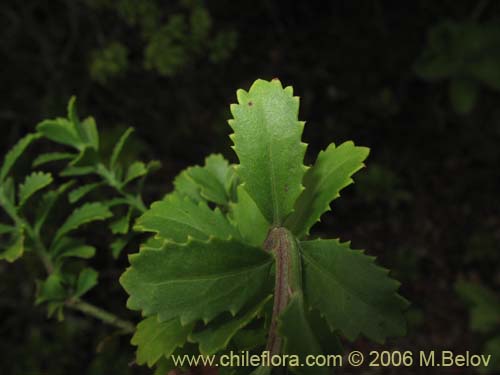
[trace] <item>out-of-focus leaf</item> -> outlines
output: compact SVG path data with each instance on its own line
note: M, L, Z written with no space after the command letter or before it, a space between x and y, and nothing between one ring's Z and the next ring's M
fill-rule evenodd
M78 201L86 195L97 188L103 184L100 183L92 183L84 185L83 185L71 191L68 195L68 199L71 204L75 203Z
M455 289L459 296L471 307L470 314L470 326L473 331L484 332L488 332L500 325L500 300L492 291L477 283L468 282L460 279L455 285Z
M460 114L465 114L470 112L474 107L477 101L478 96L479 92L479 87L477 83L469 79L463 79L457 78L451 80L450 85L450 100L453 107L456 112Z
M74 295L76 297L80 297L91 289L97 285L98 273L91 268L84 268L80 273L78 277L77 282L76 289Z
M14 235L14 239L13 243L4 250L0 252L0 260L5 260L10 263L14 262L16 260L22 256L24 252L24 240L25 242L24 230L23 228L19 228L17 233Z
M60 238L71 231L76 229L82 225L91 222L95 221L104 220L112 216L112 214L107 207L100 203L96 202L94 203L87 203L80 207L75 210L66 220L56 233L55 238L54 236L53 244L57 242Z
M113 171L115 169L118 159L128 138L134 130L134 129L130 127L124 132L114 147L112 153L110 161L110 167Z
M74 181L69 181L61 185L55 190L51 190L45 193L42 197L36 211L36 217L34 226L35 232L39 233L41 228L45 222L50 212L54 206L58 198L68 189L74 184Z
M84 148L85 144L80 137L74 124L68 120L64 118L58 118L54 119L46 120L37 125L37 131L44 135L47 138L55 142L63 144L69 146L73 147L78 150L82 150Z
M131 214L131 209L129 209L126 215L121 216L118 220L115 221L110 224L110 228L113 234L124 234L128 233L129 229Z
M146 166L143 162L135 161L137 162L132 163L127 170L127 171L125 179L124 184L126 184L139 177L143 176L147 174L148 170Z
M63 302L66 298L66 291L63 285L63 280L62 276L58 273L54 273L49 275L47 279L39 284L39 288L37 297L35 303L38 304L49 301L56 301Z
M34 172L27 176L22 184L20 184L18 192L19 192L19 207L23 206L26 201L34 194L38 191L44 188L52 183L53 179L51 173L38 172Z
M124 249L128 242L126 238L124 238L120 237L116 239L111 243L110 247L112 251L112 255L114 259L117 259L122 251Z
M55 161L67 160L72 159L78 155L71 153L67 153L55 152L53 153L47 153L38 155L32 164L33 167L37 167L44 164Z
M3 182L6 178L11 169L20 156L21 156L28 146L35 140L41 137L41 135L37 133L32 133L27 135L17 142L17 144L11 149L9 151L5 156L2 166L0 169L0 182Z

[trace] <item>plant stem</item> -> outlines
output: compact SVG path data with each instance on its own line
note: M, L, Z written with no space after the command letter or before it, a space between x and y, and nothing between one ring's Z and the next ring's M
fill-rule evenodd
M34 251L42 263L48 275L52 274L55 270L55 268L51 258L39 234L33 228L28 221L20 217L13 206L7 204L4 198L0 191L0 202L4 206L5 210L18 227L22 227L33 242L34 246ZM85 314L96 318L107 324L120 328L125 333L131 333L135 331L135 327L133 323L119 318L115 315L80 299L78 298L68 300L64 303L68 307L77 310Z
M121 329L125 333L132 333L136 330L134 324L128 321L121 319L115 315L96 306L86 302L80 299L73 299L66 301L65 305L70 308L81 312L87 315L98 319L105 323L116 327Z
M268 336L267 349L271 355L280 354L281 350L281 339L277 332L278 318L288 305L290 301L291 296L296 293L302 293L302 280L300 255L294 237L290 231L282 227L277 227L271 229L264 243L264 249L274 253L276 264L275 279L274 302L271 323Z

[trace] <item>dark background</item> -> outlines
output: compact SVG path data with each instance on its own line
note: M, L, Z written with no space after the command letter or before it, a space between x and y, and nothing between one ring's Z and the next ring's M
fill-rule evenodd
M301 100L300 119L307 121L304 138L309 145L307 163L331 141L338 143L348 140L372 148L367 167L356 176L356 184L346 189L319 226L318 233L353 241L353 247L367 249L402 282L401 293L411 301L408 336L378 346L361 339L349 347L361 349L444 350L481 352L484 342L492 333L477 334L469 329L469 308L454 290L457 279L473 280L497 292L500 285L499 217L500 147L500 3L496 1L265 1L184 1L81 0L25 1L3 0L0 5L0 155L45 117L63 116L69 96L77 95L80 114L95 116L108 150L127 125L136 127L135 142L129 153L142 159L158 158L164 165L151 181L146 198L148 204L170 190L173 177L189 164L201 164L208 153L218 152L235 161L228 136L229 104L235 101L235 89L248 88L255 79L279 77L284 85L293 85ZM110 328L68 312L64 323L46 319L43 307L33 307L32 270L19 263L0 267L0 374L147 374L147 369L128 365L135 358L128 337L115 337ZM125 294L116 280L127 264L125 252L118 261L100 257L101 284L91 295L93 301L131 319L139 318L124 308ZM467 374L474 370L456 368L448 373ZM432 373L432 369L407 371ZM390 373L374 369L369 373Z

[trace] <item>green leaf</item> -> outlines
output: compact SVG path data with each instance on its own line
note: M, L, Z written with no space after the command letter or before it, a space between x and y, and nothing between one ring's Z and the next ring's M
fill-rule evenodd
M84 268L80 273L78 277L77 282L76 289L74 295L76 298L80 297L97 285L98 281L98 273L91 268Z
M64 302L63 302L57 301L59 302L51 302L47 303L47 317L50 318L54 316L54 314L59 322L60 322L64 320Z
M369 149L364 147L356 147L351 141L343 143L338 147L331 143L326 150L319 153L316 161L312 168L307 171L304 177L304 183L305 189L299 197L295 205L295 210L286 221L285 226L289 228L297 237L302 237L309 233L310 228L318 221L323 213L330 210L330 202L340 196L339 192L345 187L349 185L354 181L350 177L364 166L363 162L369 154Z
M199 344L199 350L202 355L211 355L216 353L221 350L226 348L235 334L246 326L259 315L264 305L273 297L270 295L247 312L238 317L235 317L228 322L214 326L209 326L200 332L189 334L190 342L194 342Z
M95 221L104 220L112 216L112 214L107 207L100 203L94 202L96 203L87 203L80 207L75 210L66 220L56 233L55 238L54 236L53 244L57 242L60 238L71 231L76 229L82 225L91 222Z
M110 228L113 234L127 234L129 230L129 226L131 215L131 209L129 209L126 215L121 216L118 220L115 221L110 224Z
M17 214L17 210L15 206L15 199L13 195L14 193L13 184L13 180L10 176L3 184L0 184L0 205L11 218L15 218Z
M463 79L457 78L452 80L451 80L449 88L450 100L454 110L460 114L466 114L470 112L474 107L477 101L479 93L480 88L477 82L469 79Z
M30 144L35 140L41 137L41 135L37 133L30 133L17 142L17 144L11 149L9 151L5 156L2 167L0 169L0 182L3 182L7 176L13 166L18 159L23 153Z
M7 177L1 186L0 184L0 191L8 202L14 206L15 204L15 197L16 191L15 187L14 178L12 177L8 177L8 179Z
M92 117L86 118L82 123L79 119L76 108L76 97L72 96L68 103L67 110L67 114L68 120L72 123L75 130L79 137L85 145L97 151L99 147L99 139L98 135L97 128L95 121Z
M73 257L85 259L89 259L93 257L95 255L96 249L95 247L87 245L81 245L79 246L73 247L68 249L64 249L60 252L57 255L57 259L59 259L69 257Z
M142 320L137 326L137 329L130 342L137 347L137 357L136 362L140 365L146 364L150 367L154 365L161 357L170 357L177 347L182 347L193 328L194 324L181 325L179 319L175 318L166 321L160 322L157 316L155 315Z
M295 355L299 357L301 363L305 363L307 355L319 355L323 353L319 344L308 322L306 317L302 295L296 292L291 298L286 308L280 316L278 323L278 331L283 341L283 347L284 353L291 355ZM316 366L312 367L306 366L302 367L298 366L288 367L293 373L300 374L311 374L313 375L330 374L331 371L326 367L322 367Z
M125 176L124 184L126 184L139 177L141 177L147 174L148 170L146 166L143 162L136 161L129 166L127 170L126 177Z
M183 242L187 241L189 237L200 239L207 239L212 236L222 239L227 239L230 237L238 237L235 229L230 224L219 209L212 210L204 203L196 203L189 199L175 194L170 194L161 201L153 203L150 209L137 220L133 230L147 232L153 232L166 239L170 239L177 242Z
M66 298L66 292L63 286L63 280L62 276L58 273L52 273L47 279L40 284L35 304L40 304L44 302L63 302Z
M0 260L5 260L10 263L14 262L16 260L22 256L24 252L24 247L25 237L23 228L19 228L17 233L15 234L13 243L4 250L0 252Z
M23 206L26 201L34 194L38 191L42 189L52 183L53 179L51 173L37 172L33 172L32 174L27 176L22 184L20 184L18 192L19 192L19 207Z
M365 255L363 251L351 250L348 243L341 243L337 240L315 240L300 243L303 260L304 272L304 294L309 305L317 309L324 315L332 330L340 330L349 340L354 340L359 334L363 334L370 339L379 342L383 342L387 336L399 336L405 334L406 326L403 312L407 307L407 301L397 294L400 283L388 277L387 270L375 265L373 257Z
M162 249L142 249L139 254L130 256L131 267L122 275L120 282L130 296L126 305L133 310L142 310L144 315L159 314L159 321L165 321L176 317L180 318L182 325L200 319L206 323L222 312L229 311L234 315L247 303L267 293L268 279L272 258L262 250L242 244L234 240L225 241L213 239L207 242L193 240L185 244L166 242Z
M63 177L68 177L81 176L90 174L95 173L95 168L91 166L78 167L74 167L71 166L67 167L62 171L61 171L59 175Z
M2 234L11 233L16 231L16 227L0 223L0 234Z
M97 188L103 184L101 183L92 183L84 185L83 185L73 190L68 194L68 198L69 202L73 204L77 202L86 195Z
M130 135L134 130L134 129L130 127L124 132L114 147L112 153L110 160L110 169L114 170L116 166L119 157L127 140Z
M236 169L244 184L245 188L260 209L267 220L274 225L279 225L293 209L294 203L303 189L301 183L306 168L303 164L304 154L307 146L300 141L304 123L298 121L299 99L293 96L293 90L291 86L283 89L279 80L267 81L257 79L248 92L238 89L237 94L239 104L230 105L234 120L228 121L235 133L230 136L234 143L233 147L240 161L240 165Z
M76 103L76 98L75 96L71 96L70 100L68 101L67 110L67 117L70 122L76 125L80 122L77 114Z
M242 238L248 243L255 246L262 246L269 230L270 226L255 203L245 190L243 186L239 185L237 189L238 202L230 204L230 217L234 225L237 227Z
M80 137L73 123L64 118L57 118L43 121L37 125L37 131L43 134L47 138L57 143L58 143L73 147L78 150L82 150L84 148L85 144Z
M455 285L455 290L464 301L471 307L470 316L470 326L473 331L482 332L488 332L500 325L500 298L494 293L480 284L459 280Z
M88 117L81 122L81 125L86 136L88 140L89 145L96 150L100 149L99 148L99 135L97 130L97 126L94 118L92 117Z
M67 153L56 152L52 153L48 153L40 154L40 155L36 157L32 164L32 167L37 167L44 164L55 161L67 160L72 159L77 155L72 153Z
M63 258L69 257L73 257L87 259L92 258L95 254L96 248L88 245L80 239L65 236L54 246L50 250L50 254L53 259L59 260Z
M127 245L128 241L126 238L117 238L112 242L110 246L112 253L113 258L116 259L117 259L122 251L125 247Z
M229 201L229 183L234 172L233 169L225 159L220 154L215 154L205 158L205 165L202 167L198 166L192 167L187 170L187 173L192 180L198 185L200 194L205 199L220 205L227 205Z

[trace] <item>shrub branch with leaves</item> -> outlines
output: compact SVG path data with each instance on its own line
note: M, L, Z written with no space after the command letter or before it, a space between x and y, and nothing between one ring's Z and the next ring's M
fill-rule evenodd
M27 135L7 154L0 172L0 204L8 220L0 224L2 238L0 258L12 262L30 251L38 255L48 277L39 283L36 303L46 303L50 314L62 318L64 307L78 310L133 335L132 344L137 346L137 364L157 365L158 375L172 368L171 354L216 354L233 350L268 351L272 354L291 354L303 359L307 354L340 353L339 334L352 341L361 335L378 342L405 333L404 311L408 302L397 294L399 283L388 277L388 271L376 265L373 258L337 239L309 239L310 231L342 189L352 183L351 176L363 167L369 149L346 142L338 146L332 144L319 154L311 168L303 164L307 145L300 140L305 123L298 121L299 99L293 95L292 87L283 88L279 80L257 80L248 91L237 90L238 104L231 105L234 148L240 163L232 166L220 154L207 157L204 166L193 166L181 172L175 179L173 191L147 209L141 195L145 177L158 166L158 162L134 162L124 168L119 161L124 145L132 130L127 130L117 142L110 157L105 161L100 152L98 131L93 118L78 119L74 97L69 104L67 117L47 120L38 125L36 133ZM87 242L96 235L78 236L87 225L106 220L114 241L108 245L115 258L132 238L131 223L136 231L151 234L138 253L130 256L130 266L119 280L130 296L127 304L130 309L142 311L143 319L137 326L83 300L82 296L97 284L98 272L87 265L97 249ZM34 167L65 164L57 175L36 170L16 185L13 166L30 144L42 138L66 146L66 150L39 155L33 162ZM328 368L290 367L297 374L328 374ZM271 373L271 368L261 367L256 369L220 369L230 373ZM61 212L67 206L69 214L61 219Z
M331 201L338 197L341 189L352 183L351 175L362 168L369 149L346 142L338 146L332 144L319 154L312 168L302 165L307 146L301 140L304 123L298 121L299 99L293 96L293 87L283 88L279 80L257 80L248 91L237 90L238 103L231 106L234 149L240 164L231 165L219 155L210 155L203 166L189 167L174 180L175 190L151 206L136 222L134 230L155 234L141 247L139 253L130 256L130 267L119 280L129 295L128 308L141 311L144 317L131 342L137 346L137 364L158 365L162 372L173 366L169 360L172 354L193 353L208 355L234 350L269 351L273 354L293 354L301 358L310 354L331 353L331 343L337 343L339 333L351 341L362 335L378 342L405 333L404 311L408 302L397 294L399 283L388 277L388 271L376 265L372 257L359 250L352 250L349 243L333 239L308 239L310 229L329 208ZM291 371L298 374L328 374L327 368L292 367ZM270 368L257 368L256 373L271 372ZM248 368L228 371L248 373Z
M158 166L158 162L144 163L136 161L124 169L119 159L124 146L133 129L127 130L116 144L107 163L99 151L99 136L96 124L92 116L81 121L76 114L75 99L69 101L67 117L42 121L37 127L37 132L24 137L7 153L0 171L0 205L5 215L0 217L0 234L5 241L0 242L0 258L12 262L31 252L37 255L45 269L48 278L38 283L36 303L47 303L49 316L56 315L62 320L64 307L70 308L99 319L129 333L135 330L134 324L119 318L113 314L84 301L81 297L98 283L98 272L87 265L94 256L97 249L86 241L96 236L95 227L92 236L76 236L81 228L87 224L110 220L109 229L114 235L112 243L108 244L112 254L116 259L133 235L129 230L131 221L146 210L140 192L145 176ZM16 183L14 166L30 144L43 138L66 147L67 150L41 154L32 162L33 169L66 163L56 176L49 172L35 171L25 177L23 182ZM98 197L100 199L81 204L88 197Z

